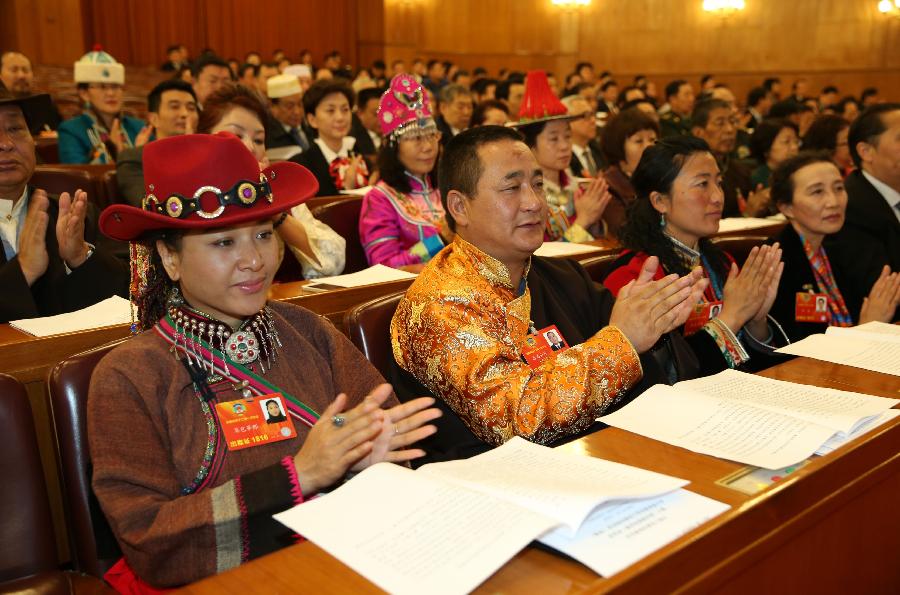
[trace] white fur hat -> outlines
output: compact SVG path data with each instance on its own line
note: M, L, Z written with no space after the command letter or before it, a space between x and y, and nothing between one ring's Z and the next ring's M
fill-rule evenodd
M303 92L298 79L296 75L286 74L281 74L269 78L267 81L267 96L272 99L280 98L293 95L302 94Z
M111 55L103 51L96 45L93 51L89 52L80 58L74 65L74 78L76 83L103 83L124 84L125 75L124 66L116 61Z

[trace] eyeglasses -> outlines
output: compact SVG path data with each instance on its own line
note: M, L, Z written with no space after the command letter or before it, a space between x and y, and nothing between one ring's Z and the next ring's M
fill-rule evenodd
M400 141L405 142L419 144L431 144L439 141L441 137L441 132L431 132L429 133L414 135L408 135L401 137Z

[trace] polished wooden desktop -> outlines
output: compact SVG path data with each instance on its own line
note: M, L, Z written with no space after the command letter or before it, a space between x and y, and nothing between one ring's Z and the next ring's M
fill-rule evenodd
M558 594L607 592L626 593L712 592L731 593L900 593L900 466L900 418L823 457L818 457L759 493L750 496L716 482L743 468L740 464L692 452L611 427L560 448L689 479L688 489L731 505L731 509L609 579L603 579L580 564L537 547L527 547L477 589L475 593L527 593ZM348 593L380 592L375 586L313 544L306 541L184 588L181 592L197 595L238 592L246 595L283 592ZM889 397L900 397L900 378L800 357L766 371L763 376Z

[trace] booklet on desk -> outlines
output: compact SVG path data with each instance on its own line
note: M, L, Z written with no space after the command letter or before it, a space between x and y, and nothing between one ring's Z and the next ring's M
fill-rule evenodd
M777 352L841 364L900 377L900 326L874 322L850 328L836 327L829 327L824 334L815 334L776 350Z
M304 290L315 290L324 286L325 289L338 288L348 288L380 283L383 283L416 278L417 274L378 264L356 272L335 276L318 278L308 285L304 286Z
M45 317L11 321L10 326L37 337L43 337L121 324L127 324L131 322L131 308L129 300L115 295L98 303L83 309L68 313Z
M677 383L673 386L655 385L618 411L598 419L603 423L697 452L769 469L777 469L800 462L813 454L832 437L839 433L849 435L861 425L882 414L898 403L900 399L891 399L776 380L732 370L728 370L712 376Z
M680 488L688 481L592 457L557 451L515 437L502 446L471 459L426 465L415 471L387 463L370 467L331 493L276 515L274 517L390 593L465 593L476 587L535 538L577 559L604 576L610 576L727 509L726 505Z
M590 244L586 244L556 241L546 241L533 253L537 256L546 257L562 257L600 251L598 247Z

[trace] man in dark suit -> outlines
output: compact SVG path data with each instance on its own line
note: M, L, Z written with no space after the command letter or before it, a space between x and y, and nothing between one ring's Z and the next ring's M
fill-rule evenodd
M355 149L367 159L372 165L382 141L377 111L381 96L386 91L382 88L368 88L360 91L357 96L357 108L353 116L353 121L351 126L350 135L356 139Z
M440 115L436 120L437 126L442 135L440 141L443 146L453 137L469 127L474 107L471 90L459 84L448 84L441 89L439 96L439 107Z
M857 167L845 180L848 199L844 226L839 233L825 241L827 246L830 242L842 248L830 252L852 255L853 281L863 287L871 287L884 265L889 265L892 271L900 271L900 103L887 103L873 106L865 110L850 127L848 142L852 158ZM859 248L863 245L868 246L864 251Z
M751 118L748 127L754 129L767 116L772 103L771 93L763 87L755 87L748 93L747 100L747 110Z
M561 99L570 115L578 115L578 119L572 120L570 125L573 151L570 166L573 175L577 177L594 177L603 167L603 160L601 152L597 148L597 135L596 117L587 99L579 95L570 95Z
M270 116L265 125L266 148L270 159L287 159L310 148L309 137L303 128L304 112L302 97L303 91L297 75L281 74L267 79L265 90L271 104ZM280 151L270 151L277 148Z
M610 116L617 114L619 110L616 103L619 93L619 87L615 80L609 80L601 84L599 101L597 107L597 112L602 112L606 113Z
M184 134L191 134L196 130L199 117L196 97L192 86L185 81L174 79L167 79L153 88L148 96L148 121L153 130L153 140ZM140 207L145 193L142 158L144 145L123 149L116 160L116 183L120 198L133 205Z
M0 252L0 322L62 313L86 307L114 294L128 296L128 267L93 244L96 240L96 223L84 192L77 192L74 198L65 193L58 198L48 196L44 191L28 185L35 168L35 144L29 130L29 116L46 108L50 96L14 97L0 84L0 212L4 215L0 221L0 236L3 248Z

